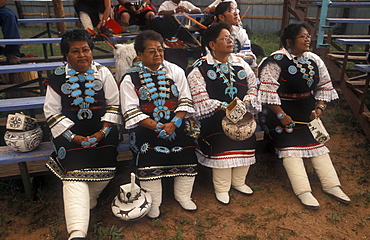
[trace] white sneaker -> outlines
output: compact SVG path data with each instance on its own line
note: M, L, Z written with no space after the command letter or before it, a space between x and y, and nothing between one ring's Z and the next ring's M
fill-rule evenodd
M229 204L230 198L228 192L223 192L221 193L215 192L216 198L219 202L225 205Z
M311 209L318 209L320 205L319 206L319 202L316 199L312 194L311 192L305 192L297 196L301 201L301 202L306 208Z
M339 186L335 186L337 187L333 187L327 190L324 190L324 192L331 196L338 201L345 204L349 204L351 201L349 197L343 192Z
M253 190L248 186L245 183L244 185L236 187L237 186L232 186L234 189L241 193L246 195L250 195L253 194Z
M160 214L160 211L159 206L152 206L150 210L147 214L148 217L152 219L158 218Z
M191 200L187 201L178 201L182 208L187 211L191 211L192 212L197 210L197 207L195 203Z

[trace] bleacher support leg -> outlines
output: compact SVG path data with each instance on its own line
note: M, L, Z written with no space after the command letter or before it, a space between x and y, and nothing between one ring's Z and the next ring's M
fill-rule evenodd
M24 188L26 195L32 200L34 200L34 196L32 188L32 182L30 177L29 174L26 162L20 162L22 163L18 163L19 168L21 175Z

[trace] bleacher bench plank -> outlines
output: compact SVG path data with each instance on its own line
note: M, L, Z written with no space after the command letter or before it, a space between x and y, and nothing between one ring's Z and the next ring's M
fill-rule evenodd
M338 38L346 38L359 39L363 38L364 39L369 39L370 37L370 35L331 35L332 40L333 39ZM325 38L329 36L326 33L324 36Z
M20 72L39 71L55 70L56 68L63 65L63 62L48 62L44 63L26 64L8 65L0 66L0 73L15 73ZM115 64L115 60L116 59L113 58L109 59L101 59L93 60L103 65L108 66L114 66Z
M28 172L30 175L41 174L48 171L48 170L45 165L48 160L49 159L43 159L45 160L27 162L27 166ZM6 165L0 165L0 176L1 178L5 178L17 176L21 175L20 171L19 166L18 164L10 164Z
M327 21L331 23L370 23L370 18L327 18Z
M357 64L353 67L356 69L362 72L367 73L369 74L370 72L370 65L366 64Z
M31 199L35 198L34 197L34 193L32 189L33 187L28 166L32 166L31 173L40 173L45 172L45 163L49 157L50 153L53 151L52 142L42 142L38 148L33 151L24 153L16 152L12 150L7 146L0 147L0 169L2 169L0 173L5 175L0 175L0 178L21 175L23 184L26 195ZM125 142L121 142L117 147L118 153L123 154L116 159L119 161L132 159L129 152L129 144ZM18 172L14 166L13 165L18 165ZM9 164L13 166L9 167Z
M79 22L79 18L74 17L72 18L38 18L22 19L18 19L18 23L20 24L29 23L49 23L66 22Z
M50 142L42 142L38 148L33 151L27 152L26 153L18 152L11 150L9 147L5 146L1 146L0 149L0 165L3 165L16 163L34 161L38 161L47 159L50 154L53 150L52 143ZM130 150L129 149L129 144L125 143L120 143L117 148L118 152Z
M346 2L332 1L331 6L370 6L370 2L365 2L367 1L360 2L356 1ZM322 2L311 2L311 4L317 6L321 6L322 4Z
M43 108L44 103L45 99L45 96L42 96L38 97L19 98L7 99L1 99L0 102L0 112L9 111L16 111L30 109L34 109Z
M338 43L349 45L362 44L370 44L370 39L351 39L339 38L334 40Z
M36 175L41 173L49 172L45 165L48 160L48 158L44 158L43 160L35 161L31 161L27 162L27 168L30 175ZM15 163L11 164L3 165L0 165L0 177L3 178L18 176L21 174L19 169L19 165ZM117 159L118 162L126 161L131 159L133 154L129 151L121 151L118 156ZM51 151L47 153L50 155Z
M366 61L366 57L364 56L358 56L348 55L348 61L359 62L361 62ZM327 57L331 59L332 60L342 60L344 59L344 55L340 54L334 54L331 53L327 54Z

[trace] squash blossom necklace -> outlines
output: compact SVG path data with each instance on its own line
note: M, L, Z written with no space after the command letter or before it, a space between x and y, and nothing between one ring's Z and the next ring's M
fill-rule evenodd
M61 89L62 92L70 97L75 98L71 104L81 107L77 114L78 120L87 119L91 119L93 115L92 111L89 109L90 105L94 103L95 101L94 95L96 94L96 91L100 91L103 87L102 81L95 79L94 74L94 69L89 69L84 73L79 73L74 69L70 69L67 74L71 76L66 80L66 83L62 84ZM85 89L84 94L80 88L80 84L85 84Z
M139 90L141 100L152 100L155 106L153 113L153 116L156 121L158 121L163 118L169 121L170 117L170 111L166 105L165 107L166 100L169 96L170 89L166 86L170 84L166 79L166 70L161 70L153 71L149 72L142 64L142 73L140 74L141 82L144 85ZM155 84L152 78L152 74L157 75L158 85L158 89ZM161 66L164 66L163 62Z
M234 99L234 95L237 94L238 90L233 84L236 82L234 78L235 75L233 71L234 71L234 69L230 61L225 62L227 63L217 63L217 62L213 64L213 67L216 68L216 74L219 74L219 77L223 79L224 80L223 83L227 85L227 88L225 90L225 95L229 95L231 99ZM226 74L230 75L229 76L229 78L226 77Z

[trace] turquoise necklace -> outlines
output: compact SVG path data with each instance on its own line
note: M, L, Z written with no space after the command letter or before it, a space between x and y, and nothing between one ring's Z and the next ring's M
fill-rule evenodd
M227 85L227 88L225 90L225 95L229 95L231 99L234 99L234 95L237 94L238 90L233 84L236 82L234 78L235 75L233 71L234 71L234 69L230 61L225 62L227 63L219 63L215 62L213 65L214 68L216 68L216 75L218 72L220 79L221 77L224 81L222 82ZM229 74L229 78L226 77L226 74Z
M139 90L141 100L145 100L152 101L155 106L153 113L153 118L157 121L163 119L170 120L170 111L166 105L165 107L166 99L169 99L171 89L169 88L170 82L166 78L166 71L164 70L150 71L142 64L140 73L139 74L141 81L142 86ZM158 85L158 89L155 83L153 82L152 75L157 75ZM162 68L164 65L162 62Z
M293 58L293 62L295 63L297 67L303 75L303 80L304 78L307 82L308 87L311 87L314 81L313 77L315 73L314 68L311 64L311 63L308 59L308 57L296 57L298 58ZM308 70L304 68L302 64L307 64L308 66L307 65ZM308 73L306 72L308 71Z
M68 73L69 77L66 81L61 87L61 91L69 97L75 98L71 104L81 107L77 114L78 120L87 119L91 119L93 115L92 111L89 109L90 105L95 102L94 96L96 93L96 91L100 91L103 87L103 81L95 79L94 74L94 69L88 69L85 73L81 73L81 74L74 69L70 69L67 73ZM85 89L84 94L80 88L80 84L85 84Z

